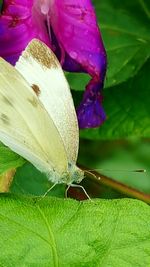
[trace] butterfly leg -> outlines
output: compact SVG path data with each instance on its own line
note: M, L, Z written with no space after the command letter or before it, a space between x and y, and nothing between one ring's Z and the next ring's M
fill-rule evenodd
M83 186L75 184L72 184L68 185L68 186L65 192L65 196L67 199L67 193L70 187L77 187L82 189L85 195L86 195L88 199L92 201L90 197Z
M45 194L41 196L41 200L42 199L55 187L58 183L54 183L45 193Z

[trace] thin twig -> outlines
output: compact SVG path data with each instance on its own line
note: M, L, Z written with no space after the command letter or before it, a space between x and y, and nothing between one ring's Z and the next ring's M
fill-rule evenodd
M150 204L150 194L147 194L140 191L124 184L120 182L114 180L102 174L97 172L97 171L92 170L92 171L87 168L82 166L79 167L86 172L86 170L88 171L88 175L91 180L95 181L99 184L101 184L112 188L119 192L120 192L126 195L131 197L136 198L145 202L149 204Z

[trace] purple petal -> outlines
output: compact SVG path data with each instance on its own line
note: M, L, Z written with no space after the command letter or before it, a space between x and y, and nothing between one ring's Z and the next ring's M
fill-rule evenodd
M0 56L4 58L8 61L13 64L17 61L21 53L25 48L30 40L34 38L38 38L47 44L50 45L49 39L44 22L41 17L37 18L34 14L33 9L32 11L33 0L28 0L24 1L18 0L11 1L5 0L3 5L3 9L0 18Z
M72 71L81 71L89 73L91 75L92 79L86 88L83 98L82 102L77 110L79 122L79 126L82 128L97 127L104 121L105 117L104 112L101 106L102 98L100 94L104 80L106 71L106 53L103 44L99 29L96 21L96 17L95 12L90 0L81 1L81 0L76 1L70 0L55 0L52 5L50 13L51 17L51 24L54 33L56 37L62 53L61 62L65 70Z
M87 87L83 97L83 99L78 108L77 107L77 112L78 120L80 128L92 128L97 127L100 125L105 121L106 117L105 113L101 105L102 101L102 96L100 92L101 85L97 83L94 84L93 80L91 80Z

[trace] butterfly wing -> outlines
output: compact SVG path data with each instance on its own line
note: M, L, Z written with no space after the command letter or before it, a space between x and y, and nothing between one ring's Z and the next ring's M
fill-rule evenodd
M78 124L73 102L69 87L61 67L56 57L52 51L44 44L38 40L34 39L27 47L23 53L19 60L16 64L16 68L25 78L37 93L38 96L45 108L52 118L60 134L64 144L66 150L68 161L76 163L78 151L79 133ZM40 88L40 90L37 89Z
M36 166L39 170L48 174L48 176L51 172L56 171L61 174L67 171L68 165L67 157L63 142L57 129L54 124L52 119L45 109L32 89L17 70L4 60L0 58L0 140L6 145Z

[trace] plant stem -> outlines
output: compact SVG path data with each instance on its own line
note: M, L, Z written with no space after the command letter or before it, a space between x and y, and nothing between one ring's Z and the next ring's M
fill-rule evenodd
M119 192L120 192L126 195L131 197L136 198L145 202L149 204L150 204L150 194L147 194L142 192L138 190L128 186L120 182L114 180L104 175L93 170L94 171L88 171L88 168L82 167L82 168L85 172L85 174L87 170L89 178L95 181L99 184L101 184L112 188Z

